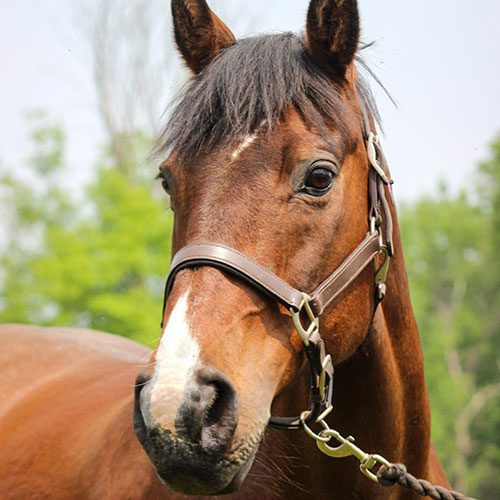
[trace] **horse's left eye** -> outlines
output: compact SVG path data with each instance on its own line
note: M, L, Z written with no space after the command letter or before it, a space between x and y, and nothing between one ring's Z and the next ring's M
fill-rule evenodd
M168 181L166 179L162 179L162 186L166 193L169 194L170 194L170 187Z
M335 173L331 169L321 165L314 168L309 172L304 184L303 190L308 194L315 196L321 196L327 193L332 188L335 177Z
M161 182L162 186L166 193L170 195L170 187L168 177L165 171L160 171L159 175L157 177Z

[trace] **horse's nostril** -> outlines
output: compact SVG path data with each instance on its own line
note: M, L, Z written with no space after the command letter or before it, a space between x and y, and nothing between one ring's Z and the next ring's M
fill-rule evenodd
M226 411L228 406L231 402L232 394L228 394L228 389L218 384L213 384L213 398L206 408L203 426L208 427L218 423Z
M237 400L235 391L232 384L226 376L212 368L203 368L197 372L195 380L186 395L185 401L179 412L175 423L177 432L183 438L201 445L208 453L224 453L231 443L237 423Z
M232 384L224 377L217 376L217 378L207 379L203 380L213 387L213 398L209 405L206 407L204 416L201 436L202 446L206 448L221 452L225 451L233 436L237 421L236 395Z
M141 394L145 386L150 380L150 376L142 373L136 378L135 388L134 409L134 430L140 442L145 442L147 438L147 433L146 426L143 415L141 407Z

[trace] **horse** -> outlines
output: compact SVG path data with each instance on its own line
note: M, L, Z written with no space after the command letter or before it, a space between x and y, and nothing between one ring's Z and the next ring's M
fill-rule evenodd
M262 35L238 40L203 0L172 0L175 42L193 76L178 98L158 148L162 156L159 177L170 197L175 219L172 247L178 257L167 284L161 339L153 352L130 341L107 334L85 330L6 325L0 328L0 496L4 499L175 499L229 495L235 499L411 499L413 492L383 488L361 474L354 458L332 458L319 451L325 434L315 427L315 421L344 435L355 436L358 447L405 464L413 474L447 487L448 483L430 438L430 414L419 335L412 309L395 205L376 134L377 111L360 63L360 19L356 0L310 0L305 33ZM315 297L311 293L327 280L328 284ZM363 254L364 264L351 269Z

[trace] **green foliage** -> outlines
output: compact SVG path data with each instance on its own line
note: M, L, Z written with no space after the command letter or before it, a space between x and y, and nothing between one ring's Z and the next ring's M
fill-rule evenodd
M9 175L2 178L2 205L10 209L9 242L0 263L4 273L1 285L0 322L26 322L47 325L74 325L112 332L145 342L156 338L159 330L163 283L170 257L170 233L172 222L164 203L152 195L152 182L125 176L119 168L102 165L98 168L96 178L84 193L83 200L77 204L57 181L64 168L64 135L59 127L45 124L43 120L37 123L32 135L35 151L22 179Z
M30 160L31 165L34 171L41 175L46 175L55 173L60 169L63 163L63 158L65 142L65 136L63 131L57 124L51 123L45 123L46 119L46 114L42 111L33 111L27 115L32 120L39 123L31 130L31 139L35 146L35 152Z
M491 498L500 496L500 478L491 471L500 469L500 323L498 284L500 280L497 249L500 241L500 141L492 146L493 157L479 169L479 189L468 196L464 193L453 196L444 189L436 196L425 197L410 205L402 206L401 225L409 274L414 309L418 320L426 361L427 384L430 393L433 418L433 439L450 478L456 487L482 498Z

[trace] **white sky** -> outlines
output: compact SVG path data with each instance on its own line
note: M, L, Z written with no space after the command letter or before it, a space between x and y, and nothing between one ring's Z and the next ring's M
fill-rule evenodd
M466 2L454 0L421 0L409 3L398 0L360 1L365 41L377 41L377 46L367 53L367 58L399 104L398 111L383 97L379 98L386 134L384 145L396 182L396 194L401 201L435 189L440 179L445 179L455 188L466 183L474 165L486 156L486 146L500 130L500 57L498 51L498 20L500 16L500 2L493 0ZM75 35L74 5L82 0L0 0L0 168L14 168L29 154L25 110L42 107L64 124L69 140L69 162L77 179L86 179L90 175L104 138L97 117L88 61L86 61L84 48ZM241 15L254 14L260 32L302 30L308 2L304 0L255 0L251 3L241 0L230 0L236 5L240 1L243 9L234 8L232 16L223 19L231 26L242 26ZM216 12L223 0L213 0L209 2ZM165 15L169 15L168 0L165 0Z

